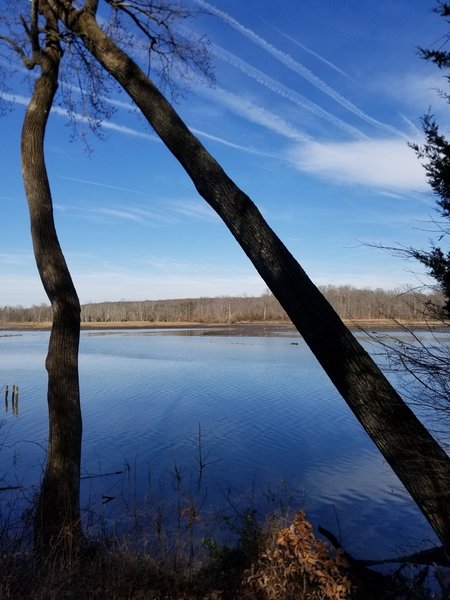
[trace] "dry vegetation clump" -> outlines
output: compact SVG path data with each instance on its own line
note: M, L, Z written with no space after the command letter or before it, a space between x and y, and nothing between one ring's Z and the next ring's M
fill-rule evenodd
M202 543L196 547L199 554L193 558L184 540L178 540L178 546L169 552L160 553L136 548L124 539L110 538L95 542L91 541L76 555L63 557L58 553L42 562L29 549L16 547L9 552L3 546L0 556L0 600L359 600L423 600L448 598L449 585L441 585L442 593L433 595L427 590L420 572L417 577L384 575L355 564L341 550L337 551L315 536L311 523L307 520L303 511L298 512L288 527L280 517L269 518L260 528L251 511L240 516L238 538L235 545L222 544L213 538L202 538ZM190 531L186 531L190 541Z
M258 598L270 600L292 600L296 599L309 600L345 600L351 597L352 585L346 573L348 565L346 560L340 551L335 552L324 542L315 537L311 523L306 519L304 511L300 511L296 515L291 525L280 529L275 527L264 536L264 545L255 561L244 576L250 589L254 590Z

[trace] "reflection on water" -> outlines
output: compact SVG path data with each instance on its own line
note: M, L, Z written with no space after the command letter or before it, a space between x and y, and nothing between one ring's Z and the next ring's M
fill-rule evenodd
M19 389L18 385L13 384L12 388L11 397L11 408L13 415L18 416L19 412ZM4 407L5 413L8 413L9 407L9 386L5 385L0 391L4 390Z
M230 328L98 331L82 332L80 351L80 375L84 429L82 467L82 503L113 512L124 486L124 478L133 479L133 497L137 500L145 494L171 496L174 471L181 472L188 483L197 479L200 423L202 452L209 463L203 474L202 512L208 512L233 503L265 510L282 488L294 506L304 506L315 522L332 531L342 531L343 542L356 553L370 546L371 557L384 554L413 538L417 541L433 536L423 518L320 367L302 339L289 327L275 329L244 327L234 331ZM26 332L19 338L0 338L0 381L16 381L20 388L21 414L5 413L0 434L0 476L8 483L18 480L23 488L38 484L45 455L47 427L45 358L48 340L47 332Z
M98 329L90 331L82 331L82 336L131 336L135 337L142 336L184 336L188 337L197 336L202 336L263 337L278 337L282 336L295 337L300 337L297 331L291 324L281 323L277 324L251 323L228 326L221 325L170 327L160 327L152 329L127 329L127 328L108 330L102 329Z

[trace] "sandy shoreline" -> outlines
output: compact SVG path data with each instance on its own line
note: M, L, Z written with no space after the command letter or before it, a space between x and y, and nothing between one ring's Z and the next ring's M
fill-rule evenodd
M244 329L248 331L255 330L269 330L273 332L295 330L294 326L289 322L253 322L227 323L159 322L141 322L132 321L128 322L81 322L81 330L136 329L136 330L145 329L203 329L208 330L221 329L235 330ZM352 330L375 330L388 331L398 330L403 327L414 330L427 330L431 328L435 331L448 331L448 326L439 321L433 322L418 321L412 322L401 321L397 323L388 319L369 319L360 321L354 320L344 320L345 324ZM0 331L46 331L51 329L51 323L25 322L27 323L0 323Z

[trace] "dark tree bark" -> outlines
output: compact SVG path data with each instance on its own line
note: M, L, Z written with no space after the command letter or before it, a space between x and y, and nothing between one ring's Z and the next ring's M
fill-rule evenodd
M22 166L24 185L29 207L33 245L37 265L43 285L52 305L53 321L46 364L48 375L49 436L47 460L35 517L35 540L37 551L70 552L81 536L79 501L79 486L82 426L80 406L78 372L78 354L80 323L80 307L77 295L57 237L53 216L52 198L44 159L44 136L48 118L58 84L58 73L61 54L56 27L47 21L48 31L44 50L38 47L38 39L34 40L34 58L42 73L35 82L33 94L24 119L21 141Z
M380 451L407 489L445 546L450 550L450 459L396 392L370 357L350 332L295 259L267 224L250 198L240 190L184 124L172 107L138 66L98 26L93 11L75 11L70 1L49 0L67 27L82 38L85 45L103 66L124 88L169 149L188 173L199 193L221 217L303 337L334 384Z

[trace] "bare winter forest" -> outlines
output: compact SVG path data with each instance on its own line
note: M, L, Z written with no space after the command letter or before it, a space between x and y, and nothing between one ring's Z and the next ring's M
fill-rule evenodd
M99 322L103 323L114 322L228 323L251 322L273 322L289 320L285 312L272 294L266 293L258 297L208 297L179 299L107 302L84 304L81 309L81 318L84 323ZM430 304L440 306L443 302L441 293L421 294L414 290L409 291L374 289L361 289L347 286L327 286L320 288L322 292L341 318L358 320L391 318L409 321L419 321L423 319ZM43 323L51 321L51 307L43 304L30 307L13 306L0 307L0 323Z

